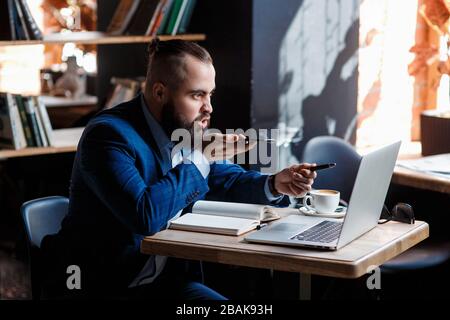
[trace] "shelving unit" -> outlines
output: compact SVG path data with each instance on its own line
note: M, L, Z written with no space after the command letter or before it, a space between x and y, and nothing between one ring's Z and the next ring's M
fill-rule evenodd
M88 32L60 33L44 36L44 40L29 40L7 41L0 41L0 46L36 45L53 45L69 43L92 44L100 45L109 44L145 43L150 41L155 37L151 36L111 36L103 32L92 31ZM174 39L181 39L191 41L202 41L206 38L204 34L181 34L172 36L168 35L164 35L158 36L162 41Z
M102 45L127 44L141 44L150 42L155 37L149 36L110 36L103 32L91 31L89 32L81 32L53 34L45 36L43 40L0 41L0 46L38 45L59 45L67 43L72 43ZM60 129L54 130L55 147L30 147L18 150L0 149L0 160L13 158L40 155L57 153L72 152L76 151L78 141L81 136L82 128L72 128L68 129ZM205 34L181 34L172 36L168 35L163 35L157 36L163 41L174 39L181 39L189 41L202 41L206 39Z
M65 129L59 129L53 130L54 147L29 147L18 150L2 149L0 151L0 160L4 160L12 158L34 156L59 153L72 152L76 151L78 142L84 129L85 128L69 128Z
M46 106L47 108L66 107L78 106L80 105L89 106L96 105L98 101L97 97L95 96L87 95L83 97L78 99L66 98L62 97L50 96L42 95L44 96L41 96L43 102Z

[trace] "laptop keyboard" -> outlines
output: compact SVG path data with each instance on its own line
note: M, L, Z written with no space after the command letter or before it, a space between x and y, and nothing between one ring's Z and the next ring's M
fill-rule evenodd
M327 221L323 221L318 224L292 237L291 236L291 240L296 240L317 242L326 243L332 242L338 238L342 227L342 222Z

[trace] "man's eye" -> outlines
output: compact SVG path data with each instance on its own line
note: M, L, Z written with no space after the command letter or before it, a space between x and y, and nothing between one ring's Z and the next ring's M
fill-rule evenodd
M197 94L193 94L194 99L200 99L202 96L202 94L198 93Z

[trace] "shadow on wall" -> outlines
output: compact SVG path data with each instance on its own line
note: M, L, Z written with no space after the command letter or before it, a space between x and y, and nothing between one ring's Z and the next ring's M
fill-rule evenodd
M356 53L358 49L359 19L353 22L351 26L347 31L345 39L345 46L339 53L332 69L327 78L325 86L319 96L310 95L303 100L301 111L301 117L304 121L303 132L298 132L293 140L302 139L291 144L291 152L301 161L305 145L312 137L323 135L332 135L347 139L354 144L356 136L355 123L354 119L357 112L357 67L353 68L351 75L344 80L341 77L342 70L345 65ZM287 78L282 80L282 85L280 89L282 94L290 88L289 77L292 82L292 74L286 73ZM350 105L342 105L342 101Z

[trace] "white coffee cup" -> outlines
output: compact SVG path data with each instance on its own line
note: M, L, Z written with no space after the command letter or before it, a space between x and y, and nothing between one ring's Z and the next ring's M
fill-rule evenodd
M331 213L335 211L339 205L340 197L340 192L335 190L325 189L314 190L310 191L308 195L303 198L303 205L309 210L315 211L317 213ZM308 201L309 199L311 203L309 206Z

